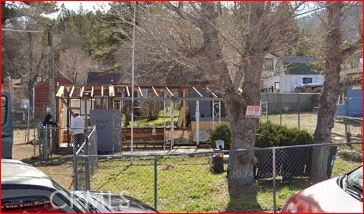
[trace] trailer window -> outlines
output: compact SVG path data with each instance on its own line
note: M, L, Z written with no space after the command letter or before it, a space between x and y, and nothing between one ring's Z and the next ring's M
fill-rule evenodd
M303 80L303 84L307 84L312 83L312 81L313 79L308 77L304 77Z
M7 101L7 97L3 96L2 95L1 101L2 117L2 125L5 124L5 123L7 119L7 114L8 110L7 107L8 109Z

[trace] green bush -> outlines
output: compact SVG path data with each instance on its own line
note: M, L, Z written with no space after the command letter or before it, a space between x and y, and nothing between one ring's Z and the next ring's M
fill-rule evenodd
M257 131L256 142L255 146L258 147L286 146L294 145L298 145L313 144L313 137L308 131L304 130L300 130L296 128L288 128L285 126L281 126L268 122L266 123L260 123ZM228 125L224 125L216 128L212 133L210 139L213 143L213 147L215 148L215 141L219 139L225 141L225 149L230 149L231 139L231 131Z
M215 141L218 140L223 140L224 142L225 151L230 149L231 139L231 134L230 127L226 125L222 125L213 130L211 134L210 139L212 142L213 149L214 148L216 148Z
M286 126L282 126L274 124L268 122L266 123L260 123L257 132L256 147L261 147L284 146L297 145L312 144L313 142L313 136L305 130L300 130L296 128L287 128Z

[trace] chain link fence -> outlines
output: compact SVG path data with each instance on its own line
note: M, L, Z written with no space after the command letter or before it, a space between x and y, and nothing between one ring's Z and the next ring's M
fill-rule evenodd
M91 148L98 143L93 140L93 131L87 139L84 145L75 153L74 162L75 189L98 191L108 191L130 195L139 199L162 211L279 211L291 195L314 184L310 178L312 165L313 149L318 148L327 148L329 151L327 159L327 174L329 178L348 172L355 167L361 165L361 144L353 143L354 149L345 144L323 144L262 148L255 148L247 150L237 150L233 152L245 154L249 152L254 152L256 163L253 168L255 183L240 193L229 191L227 184L227 171L229 163L229 154L233 151L213 151L186 153L161 153L147 154L141 153L127 154L99 155Z
M98 161L97 140L96 127L93 127L89 134L78 134L73 136L72 141L74 146L73 147L73 179L74 189L79 190L90 190L90 178L96 171L98 165Z
M276 124L283 125L300 129L305 129L312 133L313 133L316 127L316 123L311 122L317 120L317 113L319 106L319 93L262 93L261 98L262 116L260 120L265 121L269 121ZM362 117L352 117L335 115L335 123L332 131L336 136L336 138L344 141L361 140L362 134Z
M94 127L89 127L85 129L83 134L72 134L69 128L63 128L52 126L44 126L40 124L35 128L29 128L34 131L32 131L33 138L31 142L34 147L34 157L38 157L42 160L47 162L52 160L52 154L67 155L73 155L73 148L79 148L85 141L85 136L93 132L95 132ZM91 135L93 141L96 141L96 136ZM91 149L96 150L96 146Z

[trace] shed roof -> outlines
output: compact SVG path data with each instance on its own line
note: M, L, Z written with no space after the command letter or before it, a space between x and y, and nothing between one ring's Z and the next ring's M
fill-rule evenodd
M319 74L310 67L312 66L302 63L293 63L288 65L287 64L287 69L286 74L302 75L315 74Z
M55 73L54 80L56 84L57 80L61 80L60 84L72 84L72 81L70 80L62 74L61 73L57 73L56 75ZM49 80L48 78L36 84L34 87L35 88L41 85L45 84L49 84Z
M310 56L283 56L279 57L279 59L283 64L285 64L299 63L306 64L310 64L316 61L317 59L316 57Z
M106 84L123 84L126 82L123 82L123 74L120 72L89 72L87 78L87 85Z

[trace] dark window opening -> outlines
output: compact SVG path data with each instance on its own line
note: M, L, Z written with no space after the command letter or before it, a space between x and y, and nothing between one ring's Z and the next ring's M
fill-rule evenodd
M312 83L312 78L310 78L304 77L303 80L303 84L307 84Z

